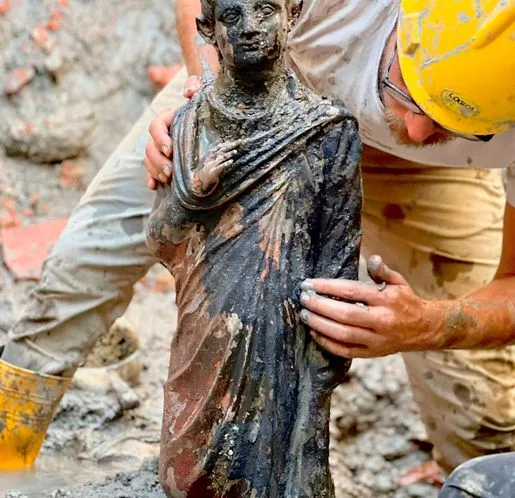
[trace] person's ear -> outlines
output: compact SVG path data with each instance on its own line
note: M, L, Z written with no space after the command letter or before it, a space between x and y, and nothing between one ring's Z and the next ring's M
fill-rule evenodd
M216 45L215 37L214 34L214 30L212 24L206 21L207 20L203 17L196 18L197 31L201 35L205 42L212 45Z

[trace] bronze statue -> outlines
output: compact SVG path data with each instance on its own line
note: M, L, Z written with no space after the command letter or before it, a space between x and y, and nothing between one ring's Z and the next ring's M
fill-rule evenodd
M345 376L351 361L334 357L316 346L299 317L300 284L306 278L319 277L356 279L359 259L361 190L359 167L361 148L356 122L340 102L323 99L306 89L285 66L284 57L288 33L300 9L300 0L203 0L198 28L204 39L218 47L222 69L217 79L205 84L195 98L179 109L171 129L174 151L174 173L172 185L160 187L148 227L148 246L176 278L179 323L171 347L169 377L165 387L165 403L160 466L161 481L168 496L176 498L252 498L321 498L335 496L328 465L330 394Z

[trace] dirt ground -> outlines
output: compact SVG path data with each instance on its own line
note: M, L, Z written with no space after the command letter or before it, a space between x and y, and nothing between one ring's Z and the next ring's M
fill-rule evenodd
M151 98L153 91L145 70L152 65L169 65L181 60L174 34L173 1L151 0L0 0L0 143L0 227L6 228L67 217L94 175ZM156 267L136 286L135 297L125 317L140 335L143 370L136 390L140 406L125 411L119 398L105 386L75 386L65 395L35 470L18 474L0 475L0 497L111 497L162 498L156 472L162 405L162 386L167 376L168 350L176 313L173 290L162 270ZM438 490L427 482L415 482L417 473L405 475L430 459L430 447L413 403L401 357L394 356L379 360L355 362L347 381L334 394L331 431L333 474L339 498L433 498ZM18 280L0 258L0 345L35 282Z

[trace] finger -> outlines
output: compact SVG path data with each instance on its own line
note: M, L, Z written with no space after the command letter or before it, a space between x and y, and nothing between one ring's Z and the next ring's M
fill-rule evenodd
M380 292L376 286L352 280L338 279L308 279L301 284L301 288L305 291L314 290L317 294L321 294L351 301L366 303L372 305L379 305L384 303L384 294Z
M149 142L145 150L144 164L149 174L155 179L165 184L169 182L172 172L172 166L168 158L159 152L155 147L154 142Z
M165 157L170 157L172 152L172 141L169 133L169 129L176 112L176 108L175 107L162 113L154 119L149 128L149 132L156 147Z
M147 175L147 187L151 190L156 190L157 188L157 182L148 172Z
M184 98L190 99L195 96L195 95L202 86L202 81L200 77L195 75L191 75L187 80L184 86L183 92Z
M373 281L379 284L383 282L393 285L409 285L401 274L389 268L383 261L380 255L374 255L369 258L367 264L368 274Z
M311 295L304 291L301 296L301 304L310 311L317 314L344 325L353 325L370 329L374 329L375 322L378 318L374 308L370 308L366 306L359 306L355 304L348 303L317 295Z
M218 165L224 162L225 162L233 157L237 154L237 150L234 149L231 151L223 153L219 153L215 156L214 163L216 165Z
M235 162L231 159L219 165L212 170L213 175L217 178L218 178L225 168L229 167L230 166Z
M312 331L311 336L316 343L329 352L336 356L351 358L367 358L371 357L367 348L361 346L349 345L338 342L316 333Z
M244 141L241 139L238 140L229 142L224 142L219 145L216 150L216 152L228 152L232 150L236 147L240 145Z
M343 325L334 321L306 310L301 310L300 319L314 331L326 337L338 342L344 343L348 345L370 346L376 343L378 339L377 335L372 330L361 327Z
M151 160L146 156L143 162L148 174L157 181L166 184L170 182L171 176L167 176L168 171L171 171L171 167L168 163L162 166L155 162ZM167 159L164 160L167 161Z

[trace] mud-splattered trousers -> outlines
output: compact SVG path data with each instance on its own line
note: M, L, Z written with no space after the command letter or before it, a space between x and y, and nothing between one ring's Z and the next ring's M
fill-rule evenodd
M469 461L463 464L454 471L446 481L444 486L438 496L440 498L510 498L515 497L515 452L510 453L480 457Z
M27 368L50 373L57 373L77 367L96 340L126 308L132 296L132 286L153 262L145 246L144 225L153 204L154 194L146 189L143 160L149 125L158 112L182 100L182 88L186 75L182 73L162 91L98 174L71 217L67 228L45 264L40 284L30 298L28 306L10 333L11 339L3 358ZM493 277L500 255L504 196L499 173L495 171L406 166L393 158L385 162L373 157L364 162L364 183L363 246L365 253L382 253L387 263L404 274L417 294L425 298L447 298L460 296L486 283ZM515 349L509 347L497 350L412 353L404 355L418 405L441 464L448 471L469 458L497 451L515 450ZM377 169L378 164L395 168Z

